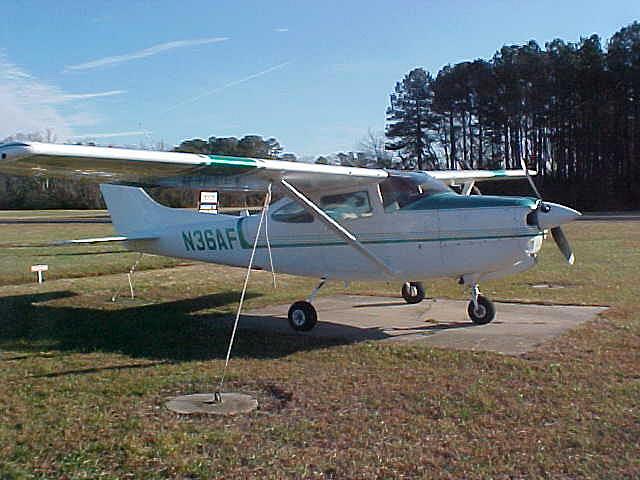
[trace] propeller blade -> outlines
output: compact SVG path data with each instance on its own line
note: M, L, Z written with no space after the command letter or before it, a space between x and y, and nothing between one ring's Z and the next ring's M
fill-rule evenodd
M569 264L573 265L575 260L574 254L568 241L561 228L562 227L555 227L551 228L551 232L552 236L558 247L562 253Z
M527 178L530 184L538 199L542 199L542 197L537 188L529 172L525 159L522 156L520 159L521 166L524 171Z

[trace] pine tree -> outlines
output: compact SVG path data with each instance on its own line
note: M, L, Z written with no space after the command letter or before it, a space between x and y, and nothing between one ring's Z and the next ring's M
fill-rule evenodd
M432 78L423 68L417 68L408 73L404 79L396 84L395 91L390 97L390 106L387 110L387 117L388 125L385 133L389 141L386 145L386 150L397 151L401 156L404 169L434 169L437 165L437 158L432 146L437 139L440 118L432 109L433 99Z

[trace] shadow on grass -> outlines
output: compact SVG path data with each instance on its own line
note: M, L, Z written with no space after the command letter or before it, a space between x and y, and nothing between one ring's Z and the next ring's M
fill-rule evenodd
M124 354L132 357L178 361L225 358L231 331L230 322L221 315L197 314L199 310L238 304L239 292L226 292L158 304L126 307L116 310L103 310L95 308L46 305L49 301L76 296L73 292L62 291L0 298L0 347L6 351L26 352L59 351L88 352L98 351ZM234 357L275 358L289 355L298 351L327 347L347 343L348 340L318 338L310 336L286 334L265 329L243 329L237 335L232 353ZM260 295L248 293L248 298ZM271 317L263 317L266 323Z
M71 375L79 375L90 374L105 371L130 370L137 369L143 369L173 363L168 361L156 361L156 362L141 364L132 364L111 366L69 370L39 375L33 375L33 378L53 378Z

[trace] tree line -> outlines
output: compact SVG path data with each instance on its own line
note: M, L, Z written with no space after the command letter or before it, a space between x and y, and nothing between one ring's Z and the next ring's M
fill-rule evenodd
M597 34L571 44L557 38L542 47L533 40L524 45L503 46L490 60L481 59L445 66L434 76L420 68L412 70L396 86L387 109L386 148L397 154L404 168L432 169L479 168L519 168L523 160L538 172L537 180L546 196L584 209L625 208L640 208L640 23L636 22L615 33L604 48Z
M386 114L387 124L384 136L370 131L360 143L360 151L317 157L316 163L404 169L518 169L523 161L538 172L536 180L546 199L566 203L581 209L640 209L640 23L634 22L613 35L604 46L599 36L593 35L576 43L555 39L541 47L534 39L523 45L505 45L489 59L483 59L444 66L435 76L421 68L414 69L395 85ZM28 178L0 176L0 209L61 208L105 208L97 186L64 179ZM284 154L277 139L248 135L242 138L213 136L207 139L184 140L172 151L297 161L294 154ZM193 206L197 200L194 192L175 189L152 189L152 195L169 206ZM518 182L482 186L485 193L531 193ZM2 141L56 141L51 131L15 136ZM229 196L237 204L241 199Z

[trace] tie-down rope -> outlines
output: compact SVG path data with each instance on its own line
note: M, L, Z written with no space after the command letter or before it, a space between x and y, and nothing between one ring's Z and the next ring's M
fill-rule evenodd
M230 356L232 349L243 304L257 247L262 225L268 211L272 193L272 184L269 184L268 189L254 241L252 252L250 258L240 299L236 315L233 329L229 344L224 367L218 390L215 394L214 401L221 402L221 394L228 367L230 360ZM267 244L273 277L275 287L275 275L271 253L271 249L268 237L268 231L265 225L265 232L267 239Z

